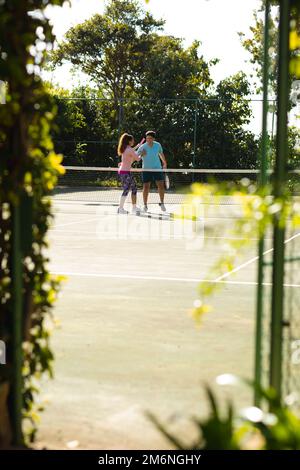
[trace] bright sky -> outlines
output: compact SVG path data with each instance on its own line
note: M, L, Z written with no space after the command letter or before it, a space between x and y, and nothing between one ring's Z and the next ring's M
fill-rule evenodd
M220 63L213 68L212 72L213 78L217 81L240 70L251 73L251 67L244 62L249 57L241 45L237 32L248 32L252 19L252 12L260 6L260 0L152 0L147 4L141 0L145 7L157 18L162 18L166 20L165 33L184 38L188 45L195 39L201 40L202 44L201 50L205 58L208 59L216 57L220 59ZM82 22L96 13L103 13L105 0L72 0L72 7L48 7L48 14L54 26L54 31L60 41L66 31L72 26ZM76 79L68 77L68 69L64 66L64 70L52 74L53 81L66 87L76 83Z

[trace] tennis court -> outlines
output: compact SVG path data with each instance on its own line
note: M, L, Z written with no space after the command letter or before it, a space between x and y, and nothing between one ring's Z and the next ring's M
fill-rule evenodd
M196 327L189 313L196 298L199 281L206 278L210 268L225 250L232 225L240 209L225 198L218 207L213 203L202 207L196 220L179 221L169 215L176 213L184 200L182 195L171 193L166 196L167 212L162 215L158 205L156 192L151 194L148 214L117 216L117 189L82 188L59 187L54 197L55 223L50 233L51 249L51 272L67 276L55 313L62 324L53 337L53 346L56 357L55 380L44 384L44 392L49 402L43 415L39 433L39 444L46 442L48 447L65 448L69 445L80 448L117 449L166 449L171 447L144 415L147 409L164 421L170 419L173 429L189 429L188 435L194 432L182 417L206 412L206 404L201 385L206 382L213 384L216 376L225 372L251 377L253 373L257 240L240 259L235 273L229 273L216 280L224 287L211 301L215 311L206 316L200 329ZM228 389L228 396L234 396L236 406L248 405L252 398L247 388ZM271 242L267 239L267 250Z

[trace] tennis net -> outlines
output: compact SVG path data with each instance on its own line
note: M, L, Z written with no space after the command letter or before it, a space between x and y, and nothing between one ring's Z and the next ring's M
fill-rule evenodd
M60 176L58 184L53 193L54 200L89 202L101 204L118 204L122 187L118 172L118 168L98 167L65 166L65 174ZM256 182L259 174L259 170L239 169L189 169L146 170L139 168L133 168L132 171L138 190L138 201L142 200L142 174L152 172L154 181L156 173L163 173L165 178L168 178L169 186L166 190L165 201L170 204L181 204L185 199L190 190L192 184L198 182L238 182L246 178L252 182ZM156 186L152 182L149 197L149 203L152 204L159 202L159 198ZM223 203L228 204L234 204L234 200L228 196L224 196Z

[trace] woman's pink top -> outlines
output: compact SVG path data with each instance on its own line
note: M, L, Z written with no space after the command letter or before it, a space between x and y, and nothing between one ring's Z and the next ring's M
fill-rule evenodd
M118 172L121 174L130 172L133 162L142 160L141 159L141 157L134 151L132 147L128 146L127 147L123 153L121 159L121 164L120 164Z

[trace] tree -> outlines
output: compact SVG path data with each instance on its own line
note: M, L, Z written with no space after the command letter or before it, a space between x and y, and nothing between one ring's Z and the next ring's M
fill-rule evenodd
M88 128L89 140L95 139L109 142L116 141L119 133L129 129L137 135L142 135L147 127L154 128L159 121L161 134L165 137L175 165L180 153L191 156L191 148L184 143L193 141L195 110L195 103L174 101L178 99L196 99L206 96L208 90L213 84L210 74L210 67L217 62L216 58L207 62L199 52L200 43L196 41L189 47L185 48L181 39L157 33L165 22L155 20L133 1L112 0L103 15L96 15L86 22L71 29L67 34L66 39L52 55L53 67L67 59L89 75L98 88L94 93L98 98L103 97L114 100L112 103L86 101L84 113L82 102L65 103L58 102L59 109L65 117L59 123L68 139L72 140L76 129L76 140L85 134L84 127ZM88 124L78 119L83 127L66 128L74 119L79 107L85 116L94 106L94 119L88 119ZM107 162L107 155L115 155L111 144L101 145L102 163ZM71 95L91 98L91 92L82 88ZM95 148L89 147L89 159L99 158L99 145L97 158ZM76 150L73 145L73 156L79 164L79 160L76 156ZM66 151L66 147L59 147L59 151ZM62 140L62 131L56 136ZM91 137L95 128L97 136ZM130 101L123 100L130 97Z
M266 0L261 0L261 7L253 12L254 19L254 23L250 28L250 36L246 37L244 33L239 33L243 46L251 55L250 63L254 65L254 71L259 81L257 88L257 92L261 91L263 61L264 27L264 19L262 13L265 9L266 4ZM271 90L274 94L276 90L277 72L278 39L279 21L277 7L280 1L276 0L272 0L270 3L273 7L270 12L269 31L269 59L270 63L269 74L269 82ZM290 28L291 26L290 43L291 55L290 66L291 80L300 77L300 58L299 54L300 46L300 23L299 19L300 9L300 0L291 0L292 9L291 10L291 19Z
M245 130L245 126L249 124L252 113L250 103L248 99L250 92L250 86L245 74L241 72L223 80L217 85L215 93L210 95L210 99L201 103L199 125L199 131L200 139L198 153L200 162L199 166L209 168L255 168L257 164L258 147L258 143L257 139L252 132Z
M136 89L145 58L150 49L152 42L152 33L161 29L164 24L163 20L155 20L152 15L144 11L136 0L111 0L103 15L95 15L90 19L70 29L66 34L66 38L50 56L53 66L61 65L64 61L68 61L88 75L107 97L111 97L117 100L123 98L128 92Z
M249 124L251 113L250 103L247 97L249 93L249 84L244 74L240 73L221 81L214 91L201 93L199 99L162 99L148 98L144 101L135 100L124 103L124 117L121 130L132 132L138 140L149 127L158 131L158 138L164 147L170 167L190 167L194 159L194 139L196 130L196 166L210 168L254 168L257 161L257 140L251 132L244 129L245 125ZM53 138L60 143L58 149L66 154L65 163L98 166L115 166L117 162L115 157L116 153L117 131L115 127L113 110L111 101L94 101L95 94L93 90L79 88L71 93L55 89L51 91L56 96L58 109L57 128ZM86 155L80 154L79 142L86 143ZM74 100L77 95L87 99ZM69 97L74 99L69 101L62 98Z
M242 44L245 49L250 55L250 62L254 67L254 72L257 79L256 87L257 93L260 93L262 89L262 80L264 32L264 18L262 14L265 8L265 0L261 0L261 7L253 12L253 16L254 24L250 28L250 34L248 38L244 33L239 33ZM277 66L278 27L278 12L277 11L271 11L269 25L269 60L270 64L269 73L269 81L272 92L274 93L276 88Z
M53 96L56 101L57 106L56 125L52 133L56 148L56 150L64 155L64 163L82 165L87 164L111 166L115 164L116 145L118 137L118 129L115 124L115 116L114 103L109 100L102 100L103 96L100 91L96 91L88 87L79 87L72 91L55 88L48 84L49 93Z
M57 101L63 117L59 119L58 140L94 140L107 142L92 148L92 143L84 147L90 151L78 156L83 148L71 143L73 150L68 162L106 165L114 163L116 139L121 131L130 131L139 139L149 127L156 129L164 147L171 166L191 166L196 150L198 166L204 164L213 167L247 166L250 157L251 166L256 158L254 139L251 133L244 133L243 126L248 122L251 111L245 97L249 90L246 79L242 74L221 83L215 91L210 71L217 59L206 61L201 53L200 41L194 41L190 47L184 47L182 39L162 34L163 21L158 22L142 10L135 1L126 2L125 9L123 0L111 0L103 15L98 15L69 31L64 42L60 44L53 56L54 65L66 59L82 68L98 86L97 92L81 88L72 93L73 98L77 96L88 98L85 102L75 101L71 103ZM92 94L114 100L105 102L90 100ZM58 147L65 153L71 147ZM77 114L78 124L72 126ZM249 152L245 148L247 141L250 147ZM224 162L224 151L228 157ZM110 85L118 82L118 87ZM206 104L206 99L213 100ZM111 81L112 73L115 78Z
M214 59L207 62L202 55L198 55L201 43L195 40L190 47L184 48L181 39L170 36L154 36L149 55L145 61L143 73L141 75L141 83L143 91L145 97L158 99L163 98L199 98L207 93L208 88L213 85L213 81L210 75L210 67L217 63L218 59Z

